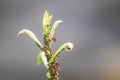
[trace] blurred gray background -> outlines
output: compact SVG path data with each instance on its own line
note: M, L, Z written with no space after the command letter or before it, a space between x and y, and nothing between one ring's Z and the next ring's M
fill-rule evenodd
M64 21L65 22L60 24L57 30L57 39L58 39L56 43L55 42L53 48L55 52L64 42L70 41L74 44L74 48L72 52L68 53L64 52L63 53L59 59L58 59L61 65L62 72L61 73L61 80L120 80L120 24L120 0L0 0L0 80L47 80L46 76L45 75L47 71L43 65L39 67L36 66L36 62L37 54L41 51L37 48L35 44L29 37L25 35L18 37L16 36L19 31L24 28L28 29L34 32L41 42L43 42L42 39L42 17L45 10L48 10L53 16L53 22L56 20L60 19ZM115 75L119 77L119 79L114 78L114 74ZM113 78L110 77L112 76Z

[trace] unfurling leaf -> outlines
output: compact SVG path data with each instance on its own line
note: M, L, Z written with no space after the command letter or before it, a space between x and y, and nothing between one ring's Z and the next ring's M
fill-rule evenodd
M33 32L29 30L25 29L24 29L20 31L17 36L24 34L26 34L30 37L32 38L32 39L41 50L43 49L43 46L42 45Z
M65 51L70 52L73 48L73 44L71 42L67 42L63 44L56 52L53 57L49 60L49 64L55 61L56 59L64 49Z
M38 66L42 64L42 57L40 52L37 57L37 61L36 65Z
M50 16L48 11L45 11L43 18L43 25L50 25L50 24L52 20L52 16L51 14Z
M47 72L46 74L47 78L51 78L51 76L50 72Z
M49 15L49 14L46 10L43 17L43 34L46 35L49 33L50 33L51 27L52 15Z

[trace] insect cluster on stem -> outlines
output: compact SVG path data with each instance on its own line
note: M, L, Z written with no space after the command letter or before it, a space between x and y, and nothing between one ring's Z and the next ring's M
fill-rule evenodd
M61 72L60 67L60 66L57 60L58 56L60 56L61 52L65 50L65 51L70 52L73 48L73 44L70 42L68 42L64 43L54 54L52 48L53 42L56 42L56 33L55 35L56 29L61 22L62 22L64 21L60 20L55 21L53 25L51 25L52 17L54 16L50 15L49 15L48 11L45 11L43 18L42 24L43 26L43 37L44 43L42 44L37 38L33 32L27 29L22 29L18 34L18 36L23 34L27 34L36 44L41 50L37 57L37 65L39 65L43 63L47 69L48 70L47 75L46 73L48 79L51 80L60 80L59 78L60 70Z

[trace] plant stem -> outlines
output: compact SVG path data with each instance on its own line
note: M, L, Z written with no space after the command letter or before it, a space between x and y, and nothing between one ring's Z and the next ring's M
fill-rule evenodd
M52 57L53 56L53 52L50 46L50 42L51 43L48 39L49 35L44 35L43 40L44 38L44 49L43 49L46 55L48 63L49 61ZM57 63L55 60L54 62L48 65L49 66L48 71L50 72L51 78L47 79L50 80L59 80L58 73L59 71L57 69L58 65L56 65Z

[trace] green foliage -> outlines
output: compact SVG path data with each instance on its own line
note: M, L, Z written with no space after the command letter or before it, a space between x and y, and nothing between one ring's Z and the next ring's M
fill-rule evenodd
M42 60L46 68L49 68L47 58L45 54L45 52L41 51Z
M47 78L52 78L50 72L47 72L46 74Z
M40 53L39 53L37 57L37 61L36 65L38 66L42 64L42 57Z
M50 64L55 61L62 51L64 50L68 52L70 52L73 48L73 44L71 42L67 42L65 43L59 48L51 59L50 58L49 64Z
M50 33L51 29L51 27L52 15L49 15L49 14L46 10L43 17L43 34L46 35L49 33Z
M53 25L53 26L50 33L50 37L53 37L55 33L56 29L57 28L59 23L64 22L61 20L57 20Z
M61 22L64 22L61 20L54 21L56 22L52 25L51 24L52 19L52 15L49 15L49 14L46 10L43 17L43 23L42 21L43 27L43 35L44 43L42 46L41 42L40 42L32 31L25 29L21 30L18 34L18 36L23 34L27 34L36 44L41 50L42 51L38 54L37 58L37 62L36 65L38 66L43 63L48 70L49 70L46 75L48 79L49 77L50 79L51 80L59 80L59 76L58 78L60 72L60 68L58 63L57 62L57 58L61 53L61 52L65 50L65 51L70 52L73 48L73 44L71 42L67 42L62 45L54 54L51 47L51 46L54 41L53 39L55 34L56 29Z
M32 38L32 39L41 50L43 47L41 43L37 38L33 32L29 30L25 29L24 29L20 31L17 36L24 34L26 34L30 37Z

